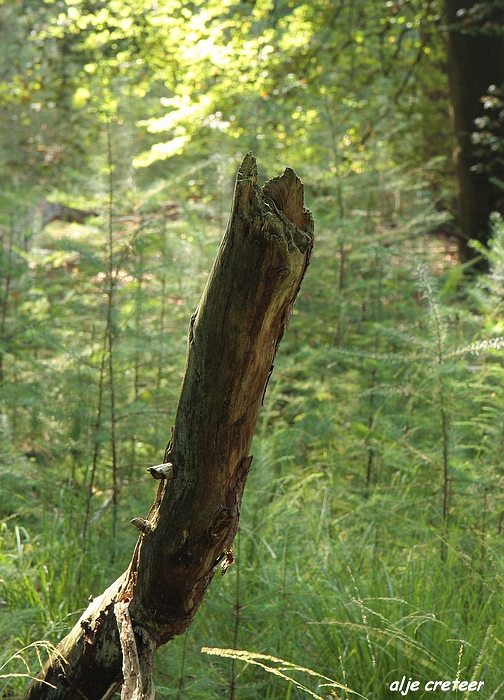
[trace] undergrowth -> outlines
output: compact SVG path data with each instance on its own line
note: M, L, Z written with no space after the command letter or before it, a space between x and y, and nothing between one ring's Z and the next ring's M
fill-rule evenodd
M498 227L491 257L491 276L471 279L455 262L452 250L424 233L436 220L425 193L404 179L388 183L371 178L350 183L344 195L346 216L336 219L326 199L314 202L318 235L313 259L277 359L253 446L254 462L244 500L240 530L235 545L236 564L214 582L191 629L156 653L158 698L290 699L306 697L379 700L394 697L389 684L404 677L422 682L416 699L436 695L423 689L427 680L484 680L479 698L499 698L504 684L502 593L504 402L502 394L502 316L504 245ZM188 203L173 220L152 210L113 220L114 266L102 251L108 229L53 226L8 264L17 266L9 292L10 344L3 358L0 488L0 697L16 698L47 656L47 648L73 626L89 597L100 593L127 565L136 536L128 520L147 511L154 493L144 467L158 462L168 438L183 370L186 325L203 287L219 240L219 217L205 218ZM37 302L28 327L14 321L25 318L22 296ZM115 284L109 326L105 321L104 292ZM402 206L391 213L385 205L399 187ZM115 380L113 397L106 368L112 363ZM115 402L114 431L111 427L111 400ZM469 697L462 690L450 696Z

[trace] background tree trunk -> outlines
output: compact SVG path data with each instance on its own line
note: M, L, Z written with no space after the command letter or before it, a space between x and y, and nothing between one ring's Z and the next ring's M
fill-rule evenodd
M478 254L467 242L472 238L486 245L491 235L489 219L491 212L500 209L504 192L490 182L488 172L475 172L470 169L479 161L474 154L474 147L471 141L471 133L477 130L474 121L485 113L481 99L492 85L499 87L504 83L504 36L501 28L504 23L504 9L493 7L494 3L486 3L488 12L482 19L471 19L471 14L457 15L460 10L470 10L476 3L472 0L445 0L446 17L449 28L447 42L448 73L455 137L454 157L457 181L460 235L459 254L462 261L468 261ZM498 34L492 33L492 27L502 32Z
M242 494L252 459L248 452L272 364L307 266L313 242L313 218L303 204L303 186L292 169L258 188L255 157L248 153L239 170L229 224L196 314L191 319L188 359L174 427L163 463L173 464L173 478L161 479L156 500L146 520L134 519L141 532L129 569L101 596L93 601L36 681L27 689L26 699L95 700L109 698L124 679L123 698L148 698L153 696L151 669L154 650L189 627L223 554L228 553L237 530Z

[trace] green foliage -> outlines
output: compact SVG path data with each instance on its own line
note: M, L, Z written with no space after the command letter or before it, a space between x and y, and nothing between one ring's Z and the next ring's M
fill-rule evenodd
M502 89L492 84L488 89L488 94L482 97L483 106L486 111L484 116L475 119L476 130L471 134L474 155L478 162L470 169L477 173L486 173L491 183L501 192L504 188L504 182L502 178L504 163L501 155L504 142L503 136L504 106L502 99Z
M447 87L439 3L406 2L376 3L365 0L349 4L292 2L258 3L207 1L188 5L175 0L102 3L62 0L52 3L27 3L26 10L10 0L2 6L6 52L16 55L0 84L9 107L3 118L14 138L4 143L4 167L21 177L20 162L27 162L33 167L21 176L32 185L62 184L61 175L85 189L83 174L71 169L76 157L85 162L102 148L103 120L115 115L127 130L135 165L141 167L169 157L178 171L184 159L194 162L218 152L230 159L253 148L267 168L294 159L326 175L311 178L313 187L323 186L326 179L405 162L417 167L437 157L426 176L439 191L447 187L449 130ZM11 37L5 29L15 23L17 32ZM138 132L135 123L147 128Z

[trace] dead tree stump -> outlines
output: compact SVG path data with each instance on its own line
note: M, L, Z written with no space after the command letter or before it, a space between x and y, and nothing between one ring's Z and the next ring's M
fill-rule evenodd
M313 218L303 204L303 186L292 168L258 188L256 159L248 153L239 169L229 223L200 303L190 325L187 364L172 435L163 460L167 467L161 470L157 498L146 519L133 519L141 532L128 570L91 604L26 693L25 700L106 700L123 683L122 698L153 699L152 664L155 649L186 630L192 621L220 561L230 560L230 549L237 530L243 491L252 460L249 451L256 422L277 349L286 327L308 263L313 242Z

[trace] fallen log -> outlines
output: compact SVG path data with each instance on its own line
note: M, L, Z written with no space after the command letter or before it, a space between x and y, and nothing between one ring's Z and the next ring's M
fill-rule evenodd
M171 438L161 464L149 470L159 482L157 498L146 518L133 518L140 535L128 570L91 604L26 693L25 700L107 700L122 683L122 700L155 698L152 670L155 649L186 630L194 617L220 561L225 568L232 559L231 546L237 530L243 491L252 460L248 453L272 365L306 269L313 243L313 218L303 204L303 186L292 168L258 188L256 159L248 153L239 169L229 223L196 313L191 319L186 370Z

